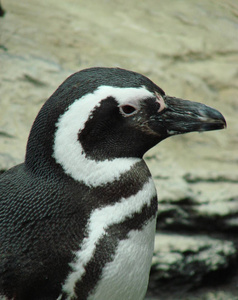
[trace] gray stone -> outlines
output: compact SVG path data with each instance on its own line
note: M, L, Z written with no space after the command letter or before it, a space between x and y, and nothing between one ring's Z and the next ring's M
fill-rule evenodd
M209 175L207 172L205 176L202 174L185 174L184 176L177 178L158 179L159 202L158 223L158 228L169 229L192 229L195 231L222 231L237 232L238 228L238 186L237 173L227 174L220 172L218 173Z
M18 55L3 53L0 56L1 73L0 71L1 88L0 105L1 105L0 116L0 170L5 170L16 164L20 163L24 160L25 150L27 140L31 126L40 108L57 87L71 72L62 69L62 67L53 61L48 60L41 57L36 57L28 55Z
M212 282L217 274L222 278L222 273L224 277L227 276L227 270L232 268L236 260L236 249L234 243L230 241L222 240L213 238L203 235L192 236L175 234L161 234L156 234L154 256L153 255L150 283L150 290L160 291L166 291L168 287L172 284L174 290L183 289L190 289L196 287L205 281L204 280Z

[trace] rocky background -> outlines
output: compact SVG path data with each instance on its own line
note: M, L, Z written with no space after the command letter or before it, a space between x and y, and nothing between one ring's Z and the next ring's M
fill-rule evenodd
M78 70L92 66L116 66L137 71L149 77L164 89L168 94L187 99L203 102L220 110L226 118L228 125L226 130L199 134L195 133L174 137L163 142L148 152L145 158L155 179L159 197L159 209L156 241L149 288L147 299L229 299L238 299L238 142L238 0L213 0L201 1L195 0L143 1L103 0L99 1L51 0L44 1L30 0L2 0L2 6L6 14L0 18L0 168L2 172L14 165L23 161L28 134L32 123L37 113L44 102L67 76Z

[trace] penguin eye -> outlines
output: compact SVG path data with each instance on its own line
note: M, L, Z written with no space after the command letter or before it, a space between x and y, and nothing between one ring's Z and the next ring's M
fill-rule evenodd
M137 111L135 107L130 105L123 105L119 107L121 108L120 109L123 114L129 116L133 114Z

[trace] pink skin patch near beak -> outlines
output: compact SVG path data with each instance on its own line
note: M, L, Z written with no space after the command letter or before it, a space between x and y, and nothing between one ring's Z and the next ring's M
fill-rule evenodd
M157 98L157 102L160 104L160 108L159 108L158 112L160 112L166 108L167 106L165 103L163 98L159 93L155 92L156 98Z

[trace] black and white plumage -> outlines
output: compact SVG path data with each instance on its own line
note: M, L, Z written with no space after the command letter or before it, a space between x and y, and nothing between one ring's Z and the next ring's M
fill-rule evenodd
M224 128L226 123L222 115L217 111L202 104L183 100L167 96L160 88L147 78L141 75L127 70L110 68L92 68L73 74L62 84L46 102L40 111L32 127L28 141L25 162L4 173L0 178L0 196L1 200L0 213L0 291L1 299L28 300L76 299L81 300L139 300L144 298L147 287L154 241L157 205L156 191L149 171L142 158L145 152L162 140L172 135L194 131L204 131Z

